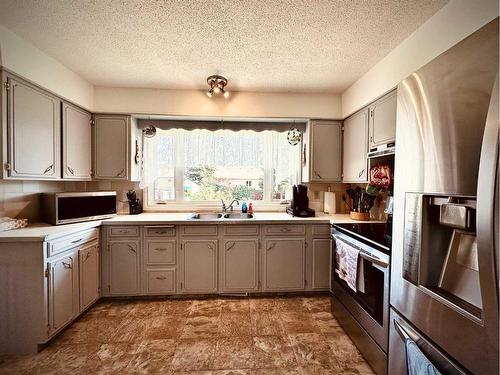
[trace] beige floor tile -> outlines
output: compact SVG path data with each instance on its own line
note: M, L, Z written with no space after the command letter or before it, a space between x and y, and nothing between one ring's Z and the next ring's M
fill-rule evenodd
M319 329L320 333L335 333L338 331L339 325L338 321L336 320L330 312L318 312L310 314L314 323Z
M216 344L216 339L205 339L200 338L196 339L183 339L179 340L171 365L171 371L189 371L210 370L210 362L213 356Z
M144 339L147 340L163 339L172 338L178 338L181 336L185 326L187 318L186 316L174 315L162 315L152 318L148 318L144 319L145 326Z
M211 338L217 337L219 328L219 316L193 316L187 318L186 323L181 334L181 339Z
M136 353L138 348L138 344L122 343L110 343L108 344L102 344L99 348L96 354L96 363L99 373L125 373L128 365Z
M222 300L216 299L208 299L204 300L195 300L188 309L190 317L197 316L207 316L218 317L222 311L222 307L223 303Z
M302 298L302 302L304 307L310 312L331 312L331 301L330 297L325 297L321 296L323 297L306 297Z
M275 300L272 298L254 298L249 301L250 305L250 308L252 312L274 312L277 310L277 306Z
M334 355L333 351L323 335L316 333L305 333L299 334L288 335L295 354L297 361L300 366L321 366L327 368L335 369L339 370L340 368L337 359Z
M253 338L255 350L255 355L257 363L257 368L292 368L297 367L297 363L292 346L287 338L280 336L261 336Z
M252 323L250 313L246 313L236 312L229 313L223 312L219 317L219 322L218 335L223 337L232 336L251 336L253 331L252 328Z
M159 340L150 340L141 342L138 347L136 352L132 357L125 370L138 374L157 374L161 373L165 374L169 371L171 364L177 345L177 340L171 339L163 339Z
M320 332L319 328L314 322L310 315L310 314L298 312L285 312L279 314L280 321L284 331L288 334L303 333L309 333Z
M216 347L210 362L210 368L214 370L221 369L219 370L230 369L249 369L258 367L255 356L254 343L252 337L225 337L217 339Z
M255 336L265 336L269 335L274 336L279 336L284 334L284 330L281 324L280 317L278 314L271 312L254 312L251 314L252 330L252 334Z
M67 344L73 344L95 342L104 343L113 341L117 338L116 331L123 321L121 318L104 318L98 317L94 319L79 319L66 329L56 340L57 342Z

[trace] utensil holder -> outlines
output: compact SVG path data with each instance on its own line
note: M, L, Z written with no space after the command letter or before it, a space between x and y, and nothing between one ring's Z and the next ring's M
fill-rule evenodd
M351 211L350 214L350 218L354 220L363 221L369 221L370 219L370 213L368 212L359 212Z

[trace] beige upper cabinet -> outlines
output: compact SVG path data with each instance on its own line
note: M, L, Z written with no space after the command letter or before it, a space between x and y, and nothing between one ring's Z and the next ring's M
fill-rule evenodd
M93 117L95 121L94 138L94 178L100 180L127 180L136 181L140 180L141 160L141 132L138 130L134 120L130 116L118 115L97 115Z
M77 252L71 252L54 260L48 262L49 274L49 284L48 288L49 304L49 329L51 333L59 330L72 320L78 313L78 285Z
M302 182L340 182L342 178L341 176L342 128L342 123L337 121L311 120L304 135L302 155Z
M397 99L397 91L393 91L372 104L369 108L370 114L369 137L369 147L370 151L378 146L387 144L395 141L396 123Z
M262 287L263 291L295 291L304 290L305 286L305 238L267 238L264 240L263 257L263 274Z
M224 292L236 292L257 291L259 288L259 256L259 241L256 239L233 239L224 239L221 253L220 274L221 278L220 289Z
M62 141L63 153L62 173L64 179L79 180L91 180L92 156L92 139L91 114L79 108L67 103L63 102L62 107L62 121L63 143Z
M186 239L182 240L181 253L181 265L182 269L181 290L182 293L216 293L218 289L217 284L217 240Z
M343 182L350 183L362 183L368 181L368 167L367 163L369 110L365 108L359 112L351 116L344 121L343 144Z
M6 145L4 141L4 168L7 177L23 179L57 179L61 178L60 147L60 99L42 90L35 86L9 75L4 75L4 89L7 93L6 100L3 105L7 107L6 116L7 125L6 130Z
M83 311L99 298L99 245L95 242L79 249L79 269L80 283L79 287L80 295L80 311Z
M112 240L108 242L108 289L108 295L135 295L140 294L140 284L139 280L140 268L140 240Z

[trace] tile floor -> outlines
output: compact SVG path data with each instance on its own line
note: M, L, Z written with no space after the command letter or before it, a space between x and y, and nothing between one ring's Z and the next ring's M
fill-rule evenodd
M200 300L148 300L100 302L79 319L42 351L32 356L17 358L0 358L0 374L181 374L358 374L374 374L330 313L330 301L328 297L285 298L218 299Z

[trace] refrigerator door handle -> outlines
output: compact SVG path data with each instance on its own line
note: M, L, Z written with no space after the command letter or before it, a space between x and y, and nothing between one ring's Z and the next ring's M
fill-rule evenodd
M499 115L498 74L493 89L485 125L481 151L477 188L477 239L478 261L483 309L483 322L488 329L484 330L488 333L486 339L490 343L492 350L498 352L498 288L496 272L496 266L499 259L495 260L494 230L495 220L495 189L498 157L499 137Z

